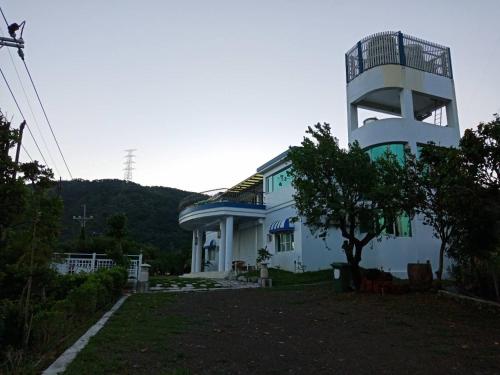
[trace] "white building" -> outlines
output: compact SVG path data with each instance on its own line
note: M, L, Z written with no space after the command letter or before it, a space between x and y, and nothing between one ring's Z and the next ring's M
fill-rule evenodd
M347 105L349 142L357 141L374 158L388 150L402 158L406 147L418 156L420 145L430 142L446 147L457 146L460 136L450 52L448 48L397 32L383 32L364 38L346 53ZM289 219L297 215L294 205L293 190L287 171L290 165L286 151L258 168L255 174L229 189L213 192L209 198L199 196L182 203L179 221L182 228L193 231L192 258L192 273L213 272L213 276L221 276L236 267L255 267L258 249L265 247L273 254L270 266L296 272L329 268L333 261L347 261L340 245L344 242L338 229L332 228L326 241L316 238L302 221L293 222ZM402 215L394 224L389 237L373 241L364 249L361 267L389 270L397 277L406 277L407 264L430 261L434 270L437 269L439 243L428 226L424 226L420 217L410 220Z

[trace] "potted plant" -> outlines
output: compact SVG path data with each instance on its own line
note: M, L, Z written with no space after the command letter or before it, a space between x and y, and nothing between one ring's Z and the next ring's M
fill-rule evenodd
M260 278L265 279L269 278L269 273L267 265L268 265L268 260L271 259L272 255L267 249L267 247L258 250L258 256L256 260L257 263L260 264Z

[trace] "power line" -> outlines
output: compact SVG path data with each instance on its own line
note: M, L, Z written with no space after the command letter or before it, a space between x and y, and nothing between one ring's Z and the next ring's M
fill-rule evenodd
M61 176L61 174L57 167L57 165L54 160L51 153L46 141L40 128L39 124L35 115L28 96L24 86L21 79L15 63L11 53L10 49L7 49L10 59L16 74L18 80L25 98L27 104L35 124L46 150L49 158L51 161L54 168L59 176ZM0 34L4 35L3 31L0 28Z
M0 11L5 22L8 28L9 25L4 13L1 7L0 6Z
M31 83L36 94L38 100L41 107L50 130L64 163L69 175L72 180L74 178L73 177L62 151L56 136L54 132L51 124L44 107L39 95L39 94L32 77L24 58L22 58L22 60Z
M19 55L22 60L29 78L37 97L39 103L41 107L50 130L64 163L67 170L71 179L73 179L72 175L55 134L44 107L33 79L26 63L24 59L24 55L20 49L18 49ZM2 71L2 75L21 114L24 120L24 116L6 79ZM43 159L47 166L47 163L28 125L27 127ZM0 11L8 29L10 27L5 15L1 7L0 6ZM22 38L22 30L21 32L21 40ZM20 24L24 24L24 22ZM17 74L17 68L16 71Z
M13 99L24 121L26 121L25 117L21 109L13 92L4 74L2 69L0 67L0 72L4 80ZM26 124L26 126L42 158L46 166L48 164L36 140L28 124Z
M34 161L33 158L32 158L23 144L21 144L21 146L23 150L31 161L32 162Z

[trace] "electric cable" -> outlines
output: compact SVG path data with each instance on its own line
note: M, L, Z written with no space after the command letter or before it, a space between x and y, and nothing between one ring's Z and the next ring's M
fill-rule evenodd
M15 63L11 53L10 49L7 49L10 59L15 71L18 80L24 95L27 104L36 127L47 152L48 156L51 161L52 165L59 176L62 176L53 157L51 153L47 143L44 137L32 107L24 86L21 79ZM4 32L0 29L1 36L4 36Z
M37 89L27 65L23 57L22 60L31 83L35 92L40 105L50 130L64 163L69 175L72 180L74 178L73 177L66 160L60 146L49 119L40 97L40 96Z
M0 73L2 76L13 99L24 121L26 121L25 117L12 90L4 74L2 69L0 67ZM36 140L28 124L26 122L26 126L35 144L35 145L39 152L45 164L45 165L49 166Z

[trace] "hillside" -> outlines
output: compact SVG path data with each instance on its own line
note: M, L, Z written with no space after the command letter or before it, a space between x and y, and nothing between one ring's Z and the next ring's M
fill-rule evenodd
M118 213L127 214L129 238L138 242L152 244L163 250L176 250L189 249L191 245L192 234L181 229L178 224L178 215L177 208L180 200L191 193L186 191L165 187L147 187L131 182L127 183L121 180L75 180L71 181L63 181L60 190L64 205L64 211L62 221L62 241L77 239L80 231L79 223L71 218L82 215L82 205L86 204L88 216L92 215L94 219L87 222L87 236L105 233L106 221L109 216Z

